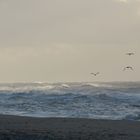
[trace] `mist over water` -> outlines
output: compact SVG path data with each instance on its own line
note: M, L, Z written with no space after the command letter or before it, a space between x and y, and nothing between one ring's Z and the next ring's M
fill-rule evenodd
M22 83L0 84L0 114L17 115L22 116L45 117L60 117L83 118L105 119L120 120L140 120L140 82L114 82L110 83L51 83L53 84L47 83Z

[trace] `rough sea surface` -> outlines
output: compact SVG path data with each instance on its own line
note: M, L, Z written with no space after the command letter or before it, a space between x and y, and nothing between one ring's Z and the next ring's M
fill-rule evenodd
M52 84L48 83L22 83L0 84L0 114L17 115L22 116L45 117L59 117L82 118L106 119L117 120L135 120L140 121L140 82L113 82L111 83L56 83Z

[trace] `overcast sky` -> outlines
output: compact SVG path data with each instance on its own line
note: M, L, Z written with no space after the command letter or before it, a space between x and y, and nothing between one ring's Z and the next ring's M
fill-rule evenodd
M140 66L139 62L140 58L140 0L0 0L0 82L31 82L35 81L58 82L67 81L65 82L80 81L136 81L140 80L139 71L140 73ZM130 65L134 67L135 71L122 71L123 67ZM101 74L96 77L91 77L90 72L97 72L98 70ZM130 51L135 52L135 56L128 57L124 54Z

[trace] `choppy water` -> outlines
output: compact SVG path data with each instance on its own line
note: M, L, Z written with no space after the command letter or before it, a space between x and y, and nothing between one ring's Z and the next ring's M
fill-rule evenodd
M42 117L72 117L85 118L106 119L119 120L123 119L130 120L140 120L140 82L113 83L57 83L53 84L45 83L26 83L4 84L0 84L0 114L5 114L25 116Z

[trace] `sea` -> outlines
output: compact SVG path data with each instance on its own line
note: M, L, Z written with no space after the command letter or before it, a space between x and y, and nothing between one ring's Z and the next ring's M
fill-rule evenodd
M107 82L109 83L104 82L102 83L98 82L64 83L47 83L36 82L32 83L16 83L0 84L0 114L11 115L23 116L38 117L51 117L74 118L88 118L97 119L118 120L129 120L140 121L140 82Z

